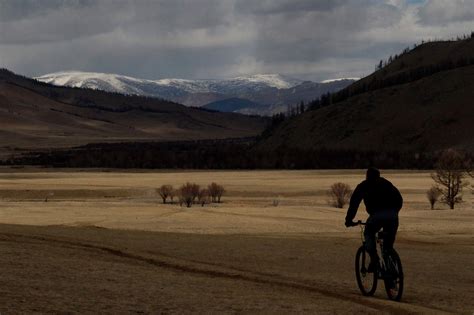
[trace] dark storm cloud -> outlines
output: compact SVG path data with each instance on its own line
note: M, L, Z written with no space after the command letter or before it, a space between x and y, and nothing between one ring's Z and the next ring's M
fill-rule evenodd
M279 14L283 13L284 14L301 11L327 11L348 2L347 0L322 0L318 1L310 0L295 0L291 1L283 0L261 1L247 0L241 0L236 3L236 9L243 13L257 15Z
M263 73L282 73L310 79L323 79L344 76L361 76L369 73L378 60L422 39L449 37L472 30L474 18L472 1L372 0L216 0L138 0L134 1L112 0L93 1L76 0L0 0L0 65L27 75L37 75L66 69L118 73L147 78L175 77L198 78L227 77L242 74Z
M0 32L0 43L5 44L23 43L28 44L51 41L73 40L82 37L95 35L115 31L125 31L137 36L177 31L183 31L191 29L208 28L226 24L224 17L229 8L224 1L213 0L203 1L138 1L134 2L114 0L92 1L64 1L54 0L32 1L1 0L0 5L1 9Z

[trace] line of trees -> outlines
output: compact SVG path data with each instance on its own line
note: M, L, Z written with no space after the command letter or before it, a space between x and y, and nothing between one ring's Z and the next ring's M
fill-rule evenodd
M378 78L377 80L374 78L364 84L360 84L352 85L340 91L333 93L328 93L324 94L319 98L308 103L307 108L309 110L314 110L334 104L345 100L353 96L361 94L366 92L397 85L415 81L427 76L432 75L436 73L470 65L474 65L474 57L465 57L457 60L447 59L444 61L434 65L422 66L406 71L400 72L387 78L383 79ZM404 51L398 55L390 56L387 61L381 60L376 67L376 71L382 70L393 62L403 56L409 53L418 46L414 45L413 49L407 48ZM473 32L469 38L467 35L458 38L457 40L474 40ZM402 62L400 65L402 70L404 65Z
M180 188L176 189L171 185L166 184L157 189L157 193L159 194L162 199L163 204L166 204L169 198L171 204L175 203L174 202L174 198L177 197L180 206L185 205L190 208L194 204L199 204L203 206L210 203L220 203L225 190L223 186L218 184L214 182L207 186L207 188L202 188L197 184L188 182L183 184Z
M342 169L365 168L376 164L379 168L399 169L433 169L437 158L437 154L428 152L396 151L385 152L365 150L331 149L321 148L317 149L293 148L281 146L275 149L260 149L255 146L255 139L246 138L239 140L220 140L189 142L159 143L144 143L94 144L73 149L69 149L30 153L8 159L4 164L11 165L36 165L56 167L86 167L109 168L177 169Z
M349 98L363 93L397 85L412 82L437 73L467 66L474 65L474 57L470 58L463 58L456 61L447 60L443 62L433 65L417 67L417 68L399 73L383 79L376 79L374 78L366 83L354 86L350 86L336 93L326 93L319 98L309 103L308 108L310 110L314 110L344 101Z
M432 42L449 41L453 42L465 40L474 39L474 31L470 33L472 34L465 34L461 36L453 37L449 39L443 39L445 40L439 39L427 39L429 40L422 39L419 43L415 43L412 47L406 47L400 54L390 55L388 59L386 60L382 59L377 63L375 67L375 71L381 70L383 68L404 55L410 52L419 46L428 43Z

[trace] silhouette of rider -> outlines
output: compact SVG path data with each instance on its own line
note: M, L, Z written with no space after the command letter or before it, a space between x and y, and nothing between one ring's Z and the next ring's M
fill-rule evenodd
M346 228L357 224L352 222L363 199L369 216L367 220L364 234L366 247L371 259L368 269L369 272L374 272L378 263L378 259L375 241L377 232L382 228L384 232L384 250L390 251L393 247L398 227L398 213L402 207L403 203L403 199L399 191L391 182L380 176L379 170L375 168L368 168L366 175L366 179L359 184L354 191L351 198L345 221Z

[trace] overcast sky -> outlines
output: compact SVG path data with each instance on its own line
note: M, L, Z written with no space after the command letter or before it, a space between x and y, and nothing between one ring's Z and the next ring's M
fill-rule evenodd
M342 77L359 77L369 74L380 59L399 52L404 48L423 39L447 38L474 32L474 0L172 0L138 1L104 0L0 0L0 66L25 75L33 76L64 70L77 70L116 73L151 79L175 77L180 78L224 78L255 73L279 73L307 79L320 80Z

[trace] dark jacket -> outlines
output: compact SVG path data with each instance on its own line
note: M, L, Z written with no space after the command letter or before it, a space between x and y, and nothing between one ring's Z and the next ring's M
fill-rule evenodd
M365 180L357 186L352 195L349 208L347 212L346 221L352 221L356 214L361 201L363 200L367 211L371 216L379 212L396 210L398 212L402 207L403 203L403 199L398 189L389 181L382 177L371 180Z

